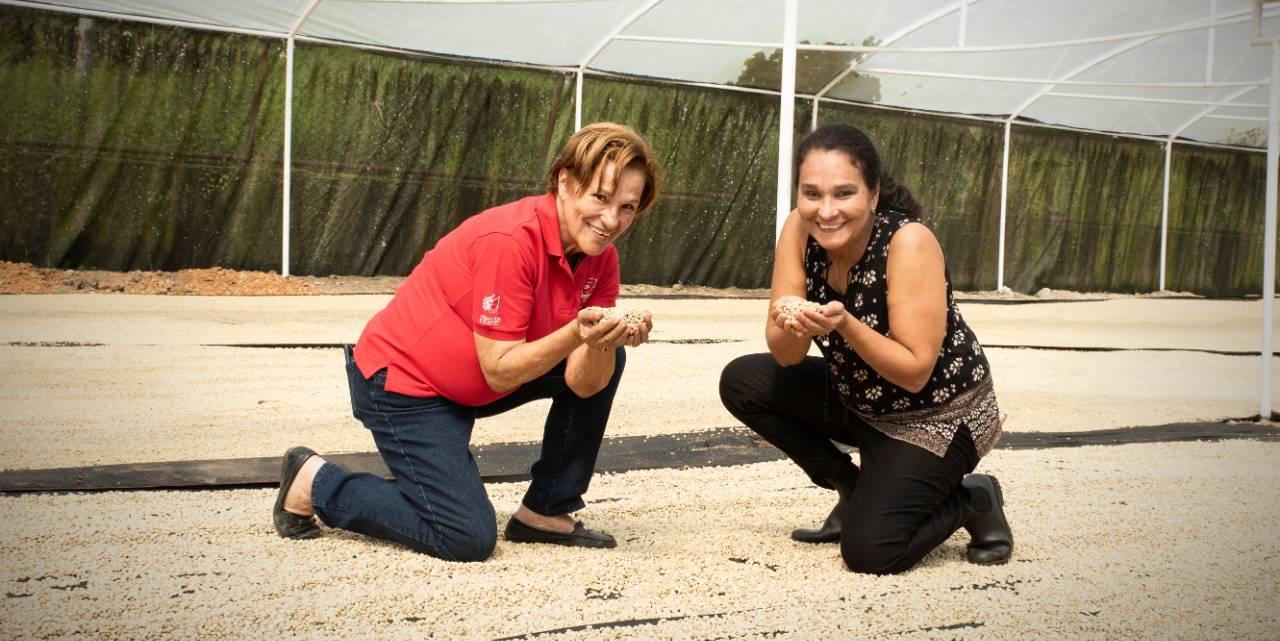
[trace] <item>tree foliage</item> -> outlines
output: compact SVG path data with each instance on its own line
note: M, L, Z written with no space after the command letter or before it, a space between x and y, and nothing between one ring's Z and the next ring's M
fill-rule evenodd
M856 62L861 62L868 54L836 51L819 51L801 50L797 52L796 73L796 92L814 94ZM743 68L738 78L729 84L738 86L777 90L781 88L782 49L775 49L768 53L759 51L743 61ZM870 83L866 91L859 91L860 97L871 102L878 102L880 98L878 79L855 72L849 76L861 79L863 83ZM860 46L876 46L877 42L874 37L867 37ZM828 42L824 44L845 46L850 43ZM800 44L811 44L806 40Z
M1233 128L1228 131L1226 135L1226 142L1230 144L1253 147L1265 147L1266 143L1266 136L1263 127L1245 127L1243 128Z

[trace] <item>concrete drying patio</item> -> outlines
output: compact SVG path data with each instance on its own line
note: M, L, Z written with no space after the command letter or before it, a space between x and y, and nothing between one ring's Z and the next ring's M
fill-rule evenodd
M13 381L0 391L0 469L43 468L175 460L276 456L292 445L303 442L323 452L373 451L372 440L351 415L340 349L331 346L355 340L367 319L385 304L386 296L215 298L141 296L59 295L0 297L0 370ZM988 351L1008 432L1067 432L1256 416L1259 357L1245 353L1258 349L1259 304L1242 301L1116 299L1107 301L1002 305L967 303L961 308ZM632 351L610 423L609 436L684 433L739 425L721 406L716 391L721 367L738 355L763 350L764 300L623 300L623 304L649 307L656 315L653 343ZM479 422L473 438L479 444L538 440L548 401ZM1026 347L1114 348L1120 351L1075 351ZM305 347L229 347L225 345L296 345Z
M482 564L450 564L338 531L310 543L280 540L269 525L273 489L0 495L0 638L505 638L876 638L1186 638L1274 639L1280 624L1280 446L1273 426L1217 422L1257 414L1258 331L1259 304L1245 301L1118 299L1105 301L961 306L991 358L1009 437L980 467L1001 477L1018 543L1013 563L992 569L965 563L963 531L904 576L868 578L843 571L836 547L793 544L786 532L825 516L832 499L785 461L608 473L594 481L582 518L619 536L616 551L586 551L500 543L494 559ZM0 440L0 469L13 473L91 466L274 457L294 443L358 456L373 450L368 435L351 416L336 343L350 342L387 297L209 298L70 295L0 297ZM633 446L647 436L715 440L739 426L717 402L716 383L721 365L739 354L762 350L763 300L625 300L655 311L654 343L632 351L604 452ZM1041 448L1030 437L1115 428L1121 434L1179 433L1171 423L1197 423L1202 435L1230 432L1222 441ZM476 444L517 455L539 436L543 406L535 406L479 423ZM489 484L501 525L517 505L524 483ZM715 441L724 462L734 462L726 442Z

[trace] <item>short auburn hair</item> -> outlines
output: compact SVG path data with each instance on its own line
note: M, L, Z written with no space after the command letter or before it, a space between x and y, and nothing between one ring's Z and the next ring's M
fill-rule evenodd
M629 127L611 122L601 122L584 126L570 138L554 160L548 172L547 181L548 192L557 194L559 173L564 170L580 189L586 189L598 173L607 165L617 165L619 175L622 168L633 167L644 172L645 184L636 213L646 211L657 198L664 175L645 139Z

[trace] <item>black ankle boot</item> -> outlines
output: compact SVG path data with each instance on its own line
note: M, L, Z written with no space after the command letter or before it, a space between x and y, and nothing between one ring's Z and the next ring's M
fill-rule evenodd
M964 526L972 537L967 549L967 556L970 562L983 565L994 565L1006 563L1011 556L1013 548L1013 536L1003 509L1004 500L999 483L995 477L985 474L971 474L962 479L962 486L969 491L971 510Z
M806 528L800 528L792 531L791 538L796 541L808 543L826 543L839 541L842 529L841 519L846 506L852 496L855 476L853 478L839 481L828 479L828 483L837 491L839 497L837 503L819 528L814 529Z

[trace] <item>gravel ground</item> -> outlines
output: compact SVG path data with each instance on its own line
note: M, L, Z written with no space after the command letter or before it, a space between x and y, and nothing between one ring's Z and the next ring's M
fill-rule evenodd
M1280 516L1280 444L1236 441L1212 444L1167 444L996 452L981 465L1002 479L1018 546L1011 564L984 568L965 563L962 531L903 576L873 577L844 572L835 545L803 545L786 539L790 527L818 521L830 507L831 494L812 488L795 468L784 461L725 468L633 472L596 478L583 518L619 536L619 549L589 551L500 542L494 559L482 564L453 564L335 530L316 541L288 542L273 535L268 515L274 491L153 492L0 497L0 638L260 639L265 638L407 639L411 638L490 639L592 625L537 637L552 639L902 639L1275 639L1280 625L1280 545L1274 535ZM523 484L489 485L502 524L523 493Z
M286 447L303 442L325 452L373 451L371 438L352 417L338 349L268 349L207 346L246 343L336 343L354 341L369 316L386 303L386 296L214 298L192 297L57 295L0 297L0 440L0 469L279 455ZM1258 358L1197 351L1129 351L1099 352L990 348L997 391L1011 431L1071 431L1244 417L1256 414ZM722 366L737 355L765 349L762 334L764 300L623 300L623 304L646 307L655 313L654 343L632 351L608 432L613 436L690 432L738 424L719 404L716 384ZM984 344L1239 351L1256 347L1257 302L1118 299L1106 301L1016 305L965 304L962 309ZM474 439L477 444L538 440L548 400L479 423Z
M129 345L272 343L334 343L355 341L367 320L390 300L384 295L277 297L183 297L111 295L0 295L0 343L61 341ZM1231 351L1256 351L1260 349L1261 305L1255 301L1118 298L1100 301L1011 304L960 303L961 309L984 345L1099 347L1136 349L1153 347ZM653 339L723 338L761 340L766 302L760 299L624 299L618 304L652 309L656 315Z
M597 477L580 517L619 536L619 550L589 551L500 543L494 559L482 564L450 564L347 533L329 532L318 541L292 542L276 538L268 518L274 490L0 496L0 639L499 638L551 630L541 639L917 638L928 639L1276 639L1280 623L1280 443L1235 442L995 451L980 467L1002 478L1017 539L1014 562L992 569L966 564L961 532L912 571L897 577L861 577L843 571L836 547L793 544L786 532L821 520L833 501L786 461L722 468L647 471ZM236 343L335 343L352 341L387 296L212 298L118 295L0 296L0 469L273 455L300 441L326 451L369 451L369 437L350 416L338 350L216 347ZM1008 431L1073 431L1256 414L1258 358L1216 353L1257 349L1257 302L1112 298L1104 301L1025 305L961 305L984 344L1040 348L989 348ZM683 432L735 425L715 397L719 368L738 354L763 350L761 300L624 300L655 311L655 343L633 351L610 427L611 435ZM481 443L534 440L545 408L537 405L481 422L475 440ZM501 525L517 505L524 484L489 485ZM1114 352L1058 351L1045 346L1120 348Z

